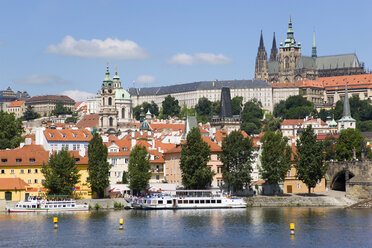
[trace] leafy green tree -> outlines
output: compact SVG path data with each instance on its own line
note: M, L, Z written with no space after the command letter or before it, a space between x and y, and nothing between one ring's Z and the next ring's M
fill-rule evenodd
M151 104L150 111L152 115L157 116L159 115L159 108L157 104L153 101L151 101Z
M274 110L273 112L275 117L279 117L285 119L299 119L303 118L312 113L314 113L314 104L311 102L307 100L300 95L295 95L297 96L292 96L288 97L285 101L283 100L274 106Z
M325 158L326 161L335 160L336 158L336 148L337 140L335 137L331 136L327 136L323 143Z
M263 118L264 112L262 109L262 105L261 102L260 102L255 99L254 99L250 101L249 101L244 104L244 108L242 112L242 124L241 129L245 131L248 135L254 134L258 134L261 130L262 125L261 120Z
M231 101L232 105L232 109L233 115L240 115L241 109L242 111L243 103L243 97L241 96L235 96Z
M179 116L180 112L180 108L178 100L175 99L175 98L170 95L168 95L162 103L163 117L165 119L167 119L169 117Z
M129 161L128 169L129 187L131 189L136 193L138 193L142 190L146 189L149 181L151 177L150 166L150 157L145 146L140 146L136 145L130 154Z
M311 126L310 124L302 133L296 144L297 154L295 167L297 171L297 178L302 181L307 185L309 194L311 193L311 188L314 188L319 180L321 180L325 173L327 168L323 163L324 159L323 148L322 142L317 140L317 136Z
M284 137L280 131L277 132L267 131L261 139L262 145L262 153L260 157L261 162L261 166L259 170L261 177L269 184L274 185L278 185L279 182L283 182L287 173L291 167L291 147L287 144L288 138Z
M271 131L275 132L276 131L280 129L280 124L282 123L282 119L278 118L272 118L268 120L265 123L265 127L263 129L264 132Z
M210 186L214 175L214 173L211 169L207 164L209 162L211 153L209 145L202 140L201 134L199 128L193 128L188 134L186 143L182 145L181 155L180 162L180 166L182 174L182 182L184 187L188 189L204 189Z
M244 138L243 134L239 131L232 131L230 135L224 138L222 142L222 151L221 160L223 164L223 179L227 186L229 191L232 190L235 192L242 189L247 187L250 184L251 180L252 164L254 160L254 151L252 139L249 137Z
M200 122L205 123L210 121L210 119L212 108L212 102L207 99L207 98L204 97L199 99L197 104L195 106L195 110L197 114L198 122Z
M213 115L219 115L220 113L220 101L218 100L219 101L212 102L212 107Z
M184 104L183 105L180 112L180 117L181 119L185 119L188 116L195 116L196 114L195 108L187 108L187 106L188 105Z
M137 105L137 106L133 108L133 115L135 119L139 121L140 119L140 117L142 105Z
M55 108L52 112L51 114L55 116L67 114L72 114L72 111L68 108L64 107L63 103L61 101L57 101Z
M325 110L326 109L321 109L318 114L318 119L319 117L322 121L326 121L328 116L329 116L329 111Z
M21 136L24 130L22 126L22 122L19 118L18 120L13 113L10 114L6 112L2 111L0 111L0 149L13 149L19 146L23 139Z
M144 101L141 105L137 105L137 106L133 108L133 114L136 120L140 120L141 109L142 107L145 115L148 111L154 116L158 116L159 114L159 108L157 104L152 101L151 103L145 102Z
M372 130L372 120L368 120L366 121L361 121L357 122L357 129L361 131L362 132L371 132Z
M73 187L79 182L80 176L76 163L75 159L72 155L71 157L69 152L65 150L62 150L51 155L47 164L43 163L41 172L43 173L45 180L42 184L47 189L49 194L58 195L71 195Z
M88 156L89 160L88 165L89 174L88 181L90 182L91 188L93 192L97 193L99 198L104 198L104 193L106 189L109 185L109 176L111 165L107 161L107 147L103 144L101 136L96 132L95 132L92 139L90 141L88 147Z
M128 176L129 176L127 171L123 171L122 180L122 184L128 184L129 180L128 181Z
M355 148L355 150L356 156L359 160L361 156L361 150L363 139L364 139L362 134L361 133L358 129L353 129L350 128L342 130L338 138L336 146L336 155L338 160L340 161L344 161L344 160L348 161L353 159L353 152Z
M40 118L40 114L39 114L34 111L32 106L30 105L28 105L24 113L23 114L22 119L27 121L32 120L39 118Z

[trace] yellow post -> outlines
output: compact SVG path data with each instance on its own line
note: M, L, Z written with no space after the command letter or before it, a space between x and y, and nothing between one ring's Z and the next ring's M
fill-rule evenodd
M294 223L290 223L290 234L293 235L295 234L295 224Z
M124 219L122 218L120 218L119 222L120 226L119 224L119 229L122 230L123 228Z
M57 229L58 227L58 217L53 217L54 229Z

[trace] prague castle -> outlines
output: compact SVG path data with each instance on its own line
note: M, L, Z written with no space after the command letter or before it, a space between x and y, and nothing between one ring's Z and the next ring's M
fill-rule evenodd
M348 54L328 56L317 56L317 50L315 40L315 34L314 32L311 56L303 56L301 50L301 43L296 41L294 37L294 33L292 25L291 17L288 24L287 37L284 42L280 42L279 53L276 45L275 32L274 34L271 52L269 60L267 58L267 54L264 45L262 31L261 34L258 51L256 59L255 75L255 79L263 80L272 83L292 83L302 79L308 79L315 80L319 77L326 77L350 75L365 74L364 64L360 62L355 54Z

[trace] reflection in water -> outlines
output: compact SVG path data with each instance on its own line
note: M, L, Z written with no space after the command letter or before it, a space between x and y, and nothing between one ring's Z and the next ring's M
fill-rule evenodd
M120 247L124 246L133 247L301 247L372 247L370 236L372 232L372 210L349 210L334 208L250 208L246 209L161 210L147 211L134 210L112 211L93 211L86 213L70 213L56 214L38 213L16 214L0 214L0 246L14 247L23 246L52 247ZM52 219L55 215L59 218L59 229L54 232ZM292 222L296 224L295 235L290 235L288 225ZM119 230L119 218L124 218L124 231Z

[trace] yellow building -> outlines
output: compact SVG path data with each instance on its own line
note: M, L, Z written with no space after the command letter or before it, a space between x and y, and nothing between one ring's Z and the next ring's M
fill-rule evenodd
M30 196L42 195L46 193L46 191L42 185L45 179L41 171L43 163L48 163L49 157L49 152L44 150L43 146L37 145L26 145L12 150L0 150L0 180L8 178L18 179L22 180L26 184L24 187L24 193L21 189L21 199L26 199ZM79 172L81 174L80 181L75 187L74 194L76 198L91 198L90 189L87 183L88 171L88 158L85 154L81 154L77 151L71 151L76 160ZM0 199L5 199L5 196L0 195ZM13 196L12 200L16 200Z
M3 199L11 201L19 201L24 199L26 191L27 184L22 180L19 178L0 178L0 199Z
M283 184L284 189L283 190L284 194L291 194L308 193L308 188L305 183L304 183L296 177L296 170L292 164L291 168L288 172ZM311 189L311 192L314 193L321 192L325 192L325 178L323 177L316 185L316 187Z

